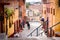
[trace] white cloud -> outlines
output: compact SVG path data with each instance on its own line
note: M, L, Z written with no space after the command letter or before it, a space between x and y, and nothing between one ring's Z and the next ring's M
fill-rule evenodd
M26 2L41 2L41 0L26 0Z

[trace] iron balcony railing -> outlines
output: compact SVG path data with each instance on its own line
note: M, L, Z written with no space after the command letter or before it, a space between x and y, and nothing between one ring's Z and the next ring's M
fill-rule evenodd
M49 29L52 31L52 28L59 24L60 24L60 22L57 23L49 28L43 31L39 33L40 30L38 30L42 28L40 27L44 24L42 24L31 32L28 36L27 34L28 38L29 36L33 36L35 34L33 34L36 30L36 35L34 36L38 36L43 34L42 33L47 31ZM45 22L47 22L46 20ZM51 32L49 33L51 34ZM51 36L53 35L49 35Z

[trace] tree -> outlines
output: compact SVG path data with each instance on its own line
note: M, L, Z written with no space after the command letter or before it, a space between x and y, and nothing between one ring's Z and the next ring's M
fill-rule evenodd
M28 3L30 2L26 3L26 8L29 8L30 3Z

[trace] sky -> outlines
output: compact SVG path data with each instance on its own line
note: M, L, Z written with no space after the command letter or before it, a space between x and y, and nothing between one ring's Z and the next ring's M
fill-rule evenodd
M26 2L41 2L41 0L26 0Z

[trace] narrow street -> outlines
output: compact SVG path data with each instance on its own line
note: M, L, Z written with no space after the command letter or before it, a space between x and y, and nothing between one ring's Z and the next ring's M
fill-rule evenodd
M16 40L46 40L44 39L48 40L48 39L44 32L43 33L43 34L38 36L37 38L36 33L35 31L32 36L28 37L26 36L30 34L28 33L30 33L35 29L41 25L41 23L39 22L29 22L30 24L30 29L29 31L26 24L25 27L23 31L19 33L19 37L15 38L9 38L9 40L13 40L11 39ZM40 30L38 31L42 31L44 30Z
M0 40L60 40L60 0L0 0Z
M5 39L3 39L4 40L6 39L6 40L60 40L60 38L57 37L48 37L45 35L44 31L42 35L40 35L38 37L36 36L36 32L33 33L33 35L29 37L26 36L29 35L29 33L31 33L33 30L40 26L41 24L40 22L29 22L30 23L30 26L31 27L30 30L28 30L27 25L25 25L25 27L23 31L19 33L19 37L14 37L14 38L7 38L7 39L5 38ZM41 31L39 30L40 32L44 30L41 30ZM1 40L2 40L2 39Z
M21 33L20 31L20 36L23 37L28 37L26 36L30 34L28 33L30 33L35 29L41 25L41 23L37 22L30 22L30 29L29 31L27 25L25 25L25 27ZM35 33L36 35L36 32Z

